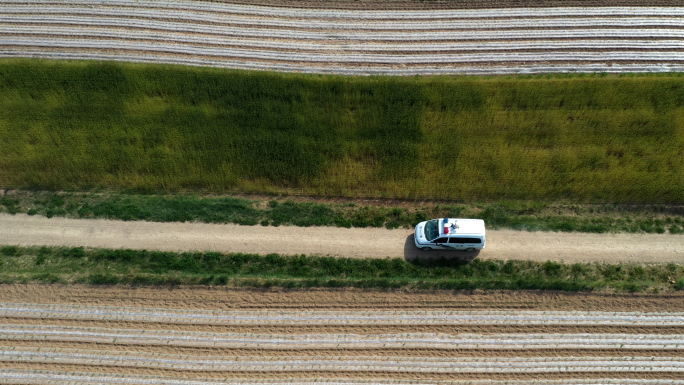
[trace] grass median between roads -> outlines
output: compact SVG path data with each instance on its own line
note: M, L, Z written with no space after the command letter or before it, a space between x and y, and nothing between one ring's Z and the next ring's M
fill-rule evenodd
M66 192L62 193L15 190L0 196L0 212L48 216L64 216L74 218L95 218L168 222L192 221L210 223L234 223L244 225L278 226L283 225L312 226L411 228L423 220L441 217L483 218L489 229L509 228L518 230L608 233L626 232L635 233L661 233L684 234L684 207L671 205L601 205L546 203L519 201L506 201L481 204L463 204L423 203L404 201L369 202L362 204L351 201L326 202L276 197L268 198L206 197L187 195L142 195L138 194Z
M240 253L196 252L179 253L141 250L123 250L53 247L34 247L4 246L0 249L0 283L40 281L50 283L82 283L100 285L126 284L143 285L221 285L255 287L307 288L312 287L351 287L375 289L443 289L466 290L478 289L590 291L645 292L667 292L684 289L684 264L613 264L585 263L565 264L550 262L474 260L470 262L448 259L406 261L402 259L352 259L298 255L294 256L244 254Z
M226 69L139 64L2 59L0 65L0 185L5 188L27 188L57 190L106 189L264 193L470 201L523 200L610 203L684 203L684 76L678 73L625 75L555 75L476 77L349 77L238 71Z

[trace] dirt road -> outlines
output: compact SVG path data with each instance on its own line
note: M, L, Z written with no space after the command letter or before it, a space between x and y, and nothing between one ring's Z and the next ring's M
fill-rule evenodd
M228 224L127 222L122 221L49 218L34 216L1 214L0 219L0 245L39 245L145 249L175 251L211 251L231 252L325 255L344 257L408 258L444 256L501 259L551 260L568 262L587 261L626 262L684 262L684 235L656 234L597 234L511 231L513 230L488 230L486 249L478 253L448 252L436 251L424 252L415 248L411 229L390 230L379 228L357 228L273 226L243 226Z

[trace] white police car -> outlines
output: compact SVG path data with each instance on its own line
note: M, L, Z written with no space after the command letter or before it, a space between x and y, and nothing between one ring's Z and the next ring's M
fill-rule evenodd
M429 251L434 249L445 250L461 250L470 252L485 248L485 224L483 220L479 219L439 218L419 223L415 228L415 246L425 251Z

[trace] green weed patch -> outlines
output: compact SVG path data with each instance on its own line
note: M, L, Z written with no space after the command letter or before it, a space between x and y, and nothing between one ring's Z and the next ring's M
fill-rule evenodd
M174 191L235 192L358 197L417 198L463 201L531 200L606 203L680 203L684 202L684 78L678 74L642 75L574 75L499 77L348 77L267 73L176 66L2 59L0 69L0 187L47 190L124 189L132 191ZM3 200L2 206L8 212L17 207Z
M672 205L604 205L544 203L519 201L505 201L482 204L448 204L396 202L402 206L357 204L352 202L328 203L308 201L302 198L295 200L285 198L255 199L232 197L204 197L193 195L151 195L108 193L64 193L21 191L9 191L1 198L12 203L5 212L51 217L62 216L74 218L98 218L122 220L141 220L161 222L180 222L189 221L211 223L232 223L246 225L278 226L282 225L313 226L411 228L423 220L440 217L483 218L489 229L506 228L520 230L601 233L662 233L679 234L684 233L684 207Z
M195 252L181 253L123 249L122 250L54 247L25 247L9 246L17 249L10 253L0 253L0 282L28 282L32 281L93 284L98 285L128 284L139 285L228 285L233 286L303 288L308 287L344 287L402 289L442 289L529 290L652 292L682 290L684 279L684 264L566 264L551 262L476 260L466 262L456 259L442 259L407 261L400 259L353 259L297 255L293 256L244 254L240 253Z

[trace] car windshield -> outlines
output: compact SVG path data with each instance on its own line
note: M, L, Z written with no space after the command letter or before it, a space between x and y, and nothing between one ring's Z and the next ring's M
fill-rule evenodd
M425 236L427 240L431 241L437 238L439 234L438 227L438 219L435 219L428 221L425 226Z

